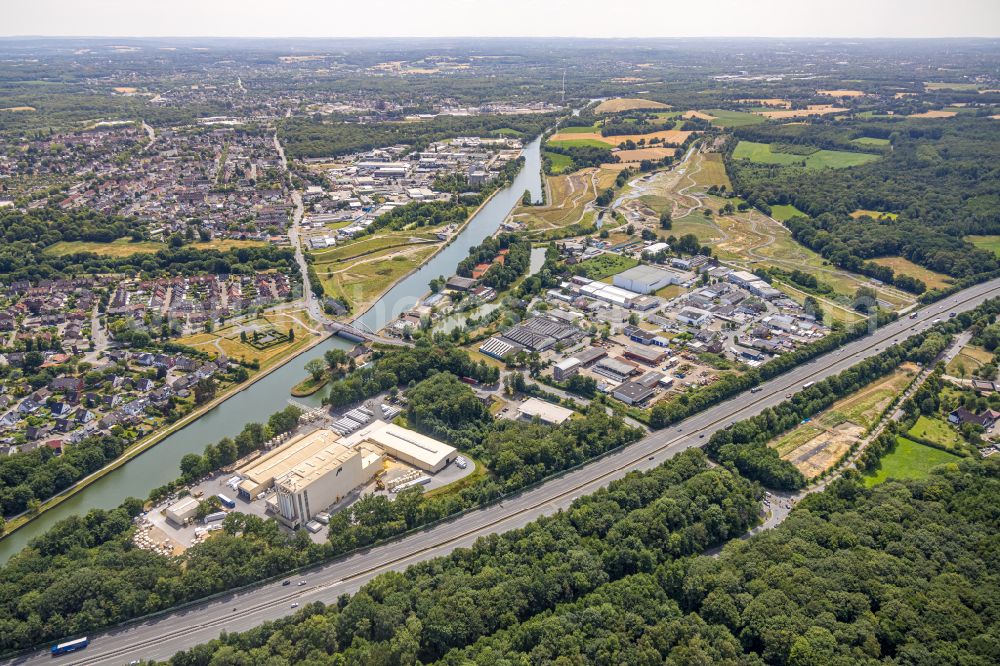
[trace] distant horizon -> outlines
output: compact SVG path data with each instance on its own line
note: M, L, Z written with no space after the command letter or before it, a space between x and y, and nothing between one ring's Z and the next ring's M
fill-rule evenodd
M655 36L581 36L512 34L508 35L372 35L354 36L332 35L326 36L292 35L269 36L265 35L224 35L220 34L188 35L137 35L115 34L62 35L50 34L0 34L0 40L35 39L65 40L116 39L139 40L228 40L261 41L291 40L318 41L425 40L520 40L542 40L551 39L567 41L624 41L628 40L651 41L681 40L686 41L709 40L751 40L854 41L942 41L957 40L1000 41L1000 34L993 36L942 35L938 36L821 36L727 35L715 34L676 36L667 35Z
M717 0L700 16L696 10L683 17L660 0L632 0L620 17L598 0L506 0L502 7L487 6L478 0L367 0L362 4L316 0L289 0L278 7L261 0L175 0L167 7L151 0L34 0L7 8L0 34L7 37L96 38L133 36L137 39L174 38L312 39L477 38L692 39L712 37L778 39L925 39L1000 38L1000 3L993 0L952 0L944 6L937 0L841 0L835 3L804 3L799 0ZM711 35L700 34L711 24Z

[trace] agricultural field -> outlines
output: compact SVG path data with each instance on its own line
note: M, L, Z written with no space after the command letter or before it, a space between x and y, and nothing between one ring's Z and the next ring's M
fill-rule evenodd
M771 206L771 216L778 221L783 222L795 217L800 216L806 217L808 216L793 205L787 204L789 205L777 205Z
M599 133L599 129L596 124L589 126L572 126L559 128L558 133L561 134L584 134Z
M874 263L891 268L897 274L907 275L919 279L925 283L929 289L941 288L947 286L952 283L952 279L948 276L928 269L914 263L902 257L883 257L870 260Z
M91 253L116 258L125 257L141 253L154 253L168 248L167 244L153 241L132 242L129 238L121 238L109 243L105 243L93 241L60 241L46 248L44 253L54 256L64 256L79 253ZM244 247L256 247L266 244L261 241L228 239L220 239L211 241L190 243L186 247L202 250L217 250L224 251Z
M603 254L599 256L582 262L577 266L583 270L583 275L594 280L600 280L615 275L635 266L639 263L636 259L615 254Z
M817 90L817 94L820 95L841 98L851 98L864 96L865 92L859 90L843 89L837 89L833 90Z
M746 159L756 163L784 165L802 165L807 169L834 168L845 168L860 165L880 159L878 155L867 153L857 153L844 151L824 150L818 150L810 154L806 155L775 151L775 144L769 144L747 141L740 141L733 153L733 157L737 159Z
M873 137L859 137L852 140L852 142L861 145L880 146L886 146L890 144L890 140L888 139Z
M944 451L921 444L901 436L897 436L895 449L883 457L879 468L872 473L865 476L865 485L870 487L881 483L890 478L899 479L916 479L925 478L933 468L940 465L959 462L961 457Z
M921 415L907 433L913 437L934 443L954 451L961 451L965 445L964 440L951 425L940 419Z
M566 135L556 134L546 142L546 146L551 146L564 148L585 147L607 148L613 145L618 145L602 139L592 137L601 135L584 134L583 133Z
M624 111L643 109L671 109L670 105L655 101L635 98L619 98L602 101L595 109L595 113L599 114L608 113L616 113Z
M622 150L615 153L621 163L638 163L645 160L657 161L674 155L675 149L671 148L652 147L632 150Z
M940 110L929 110L921 113L911 114L908 118L917 118L940 119L951 118L959 114L957 111Z
M763 107L782 108L790 108L792 104L790 100L779 98L748 98L736 100L737 103Z
M320 326L311 320L304 310L266 313L263 317L247 319L241 317L224 327L178 339L178 343L212 354L223 353L231 359L249 362L257 361L263 370L306 347L320 332ZM247 341L243 342L241 332L247 332ZM254 341L254 331L259 335ZM288 337L292 330L292 338Z
M761 110L754 112L766 118L776 120L794 118L806 118L811 116L824 115L849 111L845 108L826 104L821 105L813 104L804 109Z
M551 166L550 168L553 175L558 175L572 169L574 165L573 159L569 156L558 153L545 151L543 154L545 158L549 159Z
M859 209L850 213L850 217L857 219L866 216L876 220L884 218L894 220L898 217L897 213L888 212L863 209Z
M905 364L892 374L871 383L857 392L838 401L826 410L770 443L782 458L791 462L808 478L815 478L835 464L859 441L866 431L876 425L882 414L903 391L918 371L915 365Z
M991 251L995 254L1000 255L1000 235L970 235L964 237L964 240L979 248Z
M577 146L608 147L615 147L629 140L637 143L642 139L648 146L653 139L660 139L660 144L677 146L682 144L693 133L689 131L671 130L662 130L645 134L616 135L604 137L598 132L585 133L581 132L566 133L560 132L551 136L547 143L553 145L567 147Z
M707 189L712 186L721 187L731 190L732 186L727 173L722 157L721 153L701 153L700 162L691 169L689 173L697 185Z
M694 112L692 117L696 117L708 120L714 125L724 128L732 128L759 124L765 122L765 118L760 115L741 111L735 111L720 109L711 109Z
M979 89L979 84L967 82L954 83L944 82L927 82L923 84L926 91L946 90L965 91L975 91Z
M948 374L954 377L965 378L971 376L973 372L982 366L991 362L993 358L993 354L984 348L973 344L967 344L948 364L945 369Z

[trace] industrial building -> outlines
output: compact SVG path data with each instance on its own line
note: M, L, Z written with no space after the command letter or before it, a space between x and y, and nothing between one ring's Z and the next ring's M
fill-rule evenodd
M293 438L236 470L242 480L236 488L240 497L248 501L252 501L274 486L275 479L282 476L306 460L340 440L340 435L330 430L318 430Z
M551 425L559 425L573 416L573 410L532 397L527 400L517 408L520 418L531 421L536 417L543 423Z
M458 453L455 448L434 439L391 423L376 422L347 437L344 442L350 444L367 442L381 448L384 452L400 461L430 473L436 473L456 459Z
M628 381L615 388L613 392L613 397L628 405L638 404L644 402L654 395L655 391L652 387L648 387L636 381Z
M479 347L479 351L484 354L502 361L508 356L514 355L523 350L523 346L506 339L501 336L494 336L489 339Z
M553 378L557 381L564 381L574 376L578 373L581 366L583 365L579 359L574 357L569 357L553 365Z
M275 478L274 482L277 492L277 498L268 501L276 509L279 521L290 527L295 528L308 522L312 517L338 502L354 489L370 481L383 467L383 451L362 441L358 446L349 447L338 441L334 440L281 475ZM331 431L316 431L326 433Z
M624 382L632 375L637 372L637 366L633 364L617 359L611 358L604 358L598 362L594 368L594 372L619 382Z
M658 347L629 347L625 352L625 356L630 359L635 360L650 366L655 366L662 362L669 354L668 350Z
M613 281L614 286L641 294L648 294L653 293L664 287L675 284L684 284L693 280L695 276L690 273L684 273L651 265L638 265L615 275Z
M187 496L168 506L165 511L166 518L178 526L182 526L191 518L195 516L200 503L195 497Z

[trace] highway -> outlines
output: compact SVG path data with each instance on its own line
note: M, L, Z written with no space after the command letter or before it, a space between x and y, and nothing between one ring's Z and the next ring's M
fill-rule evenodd
M321 601L332 604L341 594L353 593L378 574L451 552L455 548L470 546L480 536L518 528L543 515L568 507L575 498L591 493L632 471L649 469L691 447L700 446L716 431L783 401L786 394L797 392L805 382L821 380L885 349L887 345L927 328L935 318L947 319L949 312L971 310L987 298L1000 296L1000 278L970 288L916 312L916 319L906 316L861 339L800 366L764 384L754 393L746 392L667 428L652 433L634 444L515 496L386 544L321 565L310 572L295 576L287 587L279 581L161 615L155 619L90 635L91 645L85 650L53 659L45 650L3 662L10 664L47 663L72 664L124 664L137 659L167 659L175 653L217 637L221 631L239 632L292 613L291 605Z

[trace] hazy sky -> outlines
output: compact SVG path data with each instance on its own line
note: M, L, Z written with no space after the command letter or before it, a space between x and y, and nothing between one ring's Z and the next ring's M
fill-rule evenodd
M1000 0L709 0L630 0L621 3L604 0L103 0L4 0L0 16L0 35L197 36L302 37L457 36L693 37L697 36L864 37L919 37L1000 36Z

